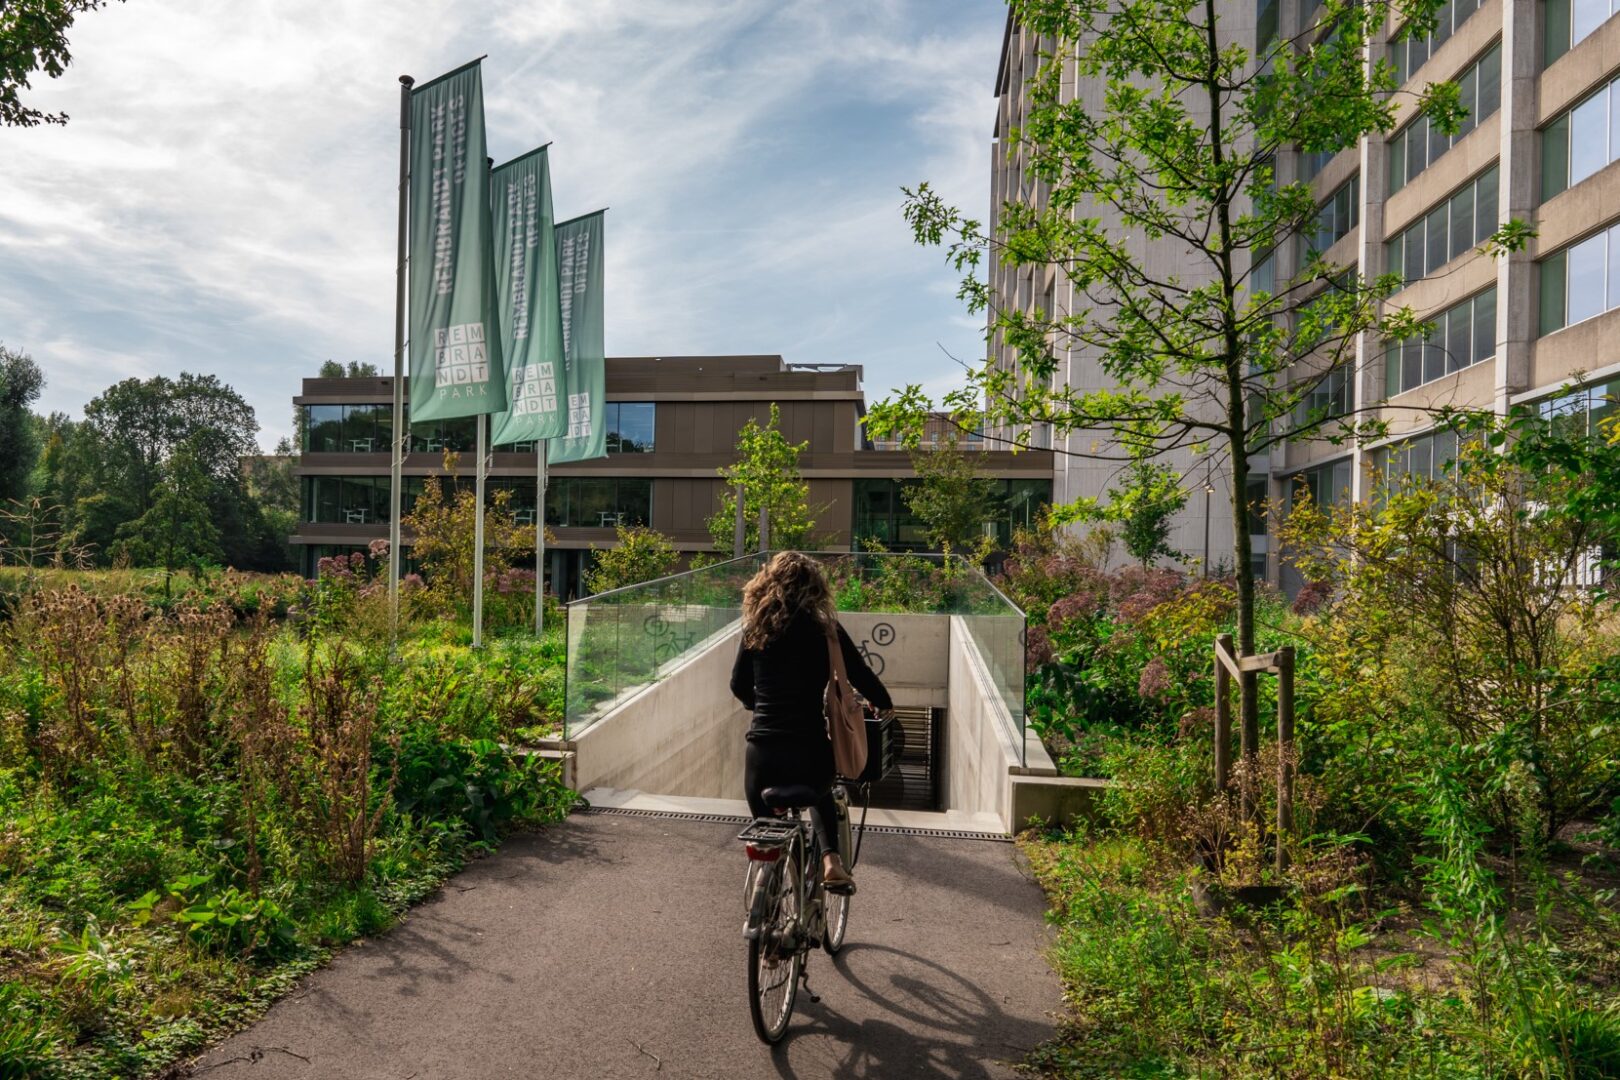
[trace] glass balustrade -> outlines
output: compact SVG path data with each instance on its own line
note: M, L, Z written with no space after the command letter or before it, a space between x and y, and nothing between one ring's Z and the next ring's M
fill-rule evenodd
M619 704L665 678L685 660L722 641L740 619L743 587L770 556L759 553L574 601L567 608L568 645L565 738L575 738ZM1018 761L1024 765L1025 615L975 566L955 554L810 553L824 564L839 612L900 613L959 617L958 624L1004 708L1000 719Z

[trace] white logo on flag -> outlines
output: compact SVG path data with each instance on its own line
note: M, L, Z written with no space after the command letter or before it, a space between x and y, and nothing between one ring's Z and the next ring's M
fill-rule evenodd
M435 388L458 387L487 382L489 378L488 354L483 323L466 323L435 330Z

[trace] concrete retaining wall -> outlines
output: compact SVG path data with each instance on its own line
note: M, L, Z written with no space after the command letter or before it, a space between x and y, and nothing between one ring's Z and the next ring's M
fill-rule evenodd
M739 623L715 638L711 646L679 663L659 682L619 703L573 741L578 790L599 786L696 797L741 798L745 739L750 715L730 694L729 680L741 627Z
M856 645L865 649L869 664L890 692L897 705L947 706L948 648L951 619L946 615L870 613L840 613L839 621Z
M993 814L1006 828L1011 822L1010 774L1019 764L1008 734L1009 719L986 663L969 634L961 616L952 616L949 638L947 688L949 699L946 732L944 805L950 810Z
M947 707L942 765L944 809L968 815L987 815L1009 832L1031 815L1050 817L1076 813L1091 792L1066 790L1073 785L1035 786L1029 772L1055 773L1038 742L1028 766L1021 765L1012 741L1011 721L989 664L961 616L858 613L839 616L846 630L861 647L898 704ZM747 713L730 695L729 680L741 626L735 623L703 649L680 662L656 684L625 696L572 742L574 785L580 790L603 788L689 798L741 799Z

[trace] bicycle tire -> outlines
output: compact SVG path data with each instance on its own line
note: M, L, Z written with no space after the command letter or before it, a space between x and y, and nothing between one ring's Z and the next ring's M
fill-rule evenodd
M843 946L847 929L851 898L849 895L825 893L823 948L829 956L836 956Z
M782 937L796 938L803 933L799 900L802 886L796 858L790 858L779 875L773 875L772 884L776 890L775 903L769 907L770 924L747 943L747 981L751 1019L758 1038L769 1046L779 1042L787 1030L794 1006L798 984L804 961L804 950L796 945L790 955L783 957L778 947ZM768 994L774 1003L768 1006L764 999Z

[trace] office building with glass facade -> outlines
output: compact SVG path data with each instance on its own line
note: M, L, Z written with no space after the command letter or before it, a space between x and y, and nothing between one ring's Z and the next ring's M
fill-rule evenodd
M547 559L548 587L564 596L575 595L591 549L612 546L617 524L650 526L667 535L684 554L714 549L705 523L718 510L723 484L716 471L734 460L737 431L752 417L764 423L774 402L779 408L781 430L791 442L809 444L799 458L823 547L845 551L871 538L892 549L927 549L922 528L906 509L903 491L915 479L909 454L875 448L864 438L862 370L856 365L789 366L778 356L607 358L607 457L550 468L544 517L557 539ZM292 541L303 553L304 572L312 574L320 557L355 550L388 535L390 450L393 438L391 378L311 378L294 400L301 417L302 450L298 468L303 496L301 521ZM999 483L1005 497L986 509L986 529L1006 541L1016 526L1031 524L1051 499L1053 466L1050 452L983 452L981 469ZM446 452L459 454L457 483L472 483L474 421L457 420L410 426L402 501L408 513L429 475L442 475ZM487 489L509 488L518 521L532 524L537 511L536 452L532 443L493 448Z

